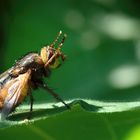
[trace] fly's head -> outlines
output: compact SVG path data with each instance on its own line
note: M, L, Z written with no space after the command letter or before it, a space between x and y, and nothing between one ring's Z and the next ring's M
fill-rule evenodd
M47 46L42 48L40 54L42 60L44 64L44 67L47 69L54 69L60 66L62 60L63 62L65 59L65 55L61 52L61 48L65 40L66 36L66 35L65 33L60 43L57 48L54 48L54 46L61 35L62 33L62 31L60 31L57 37L51 45Z

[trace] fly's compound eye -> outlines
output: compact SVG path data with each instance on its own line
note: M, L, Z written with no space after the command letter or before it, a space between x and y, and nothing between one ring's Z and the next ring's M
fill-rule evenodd
M42 60L44 64L48 61L51 56L50 51L49 47L50 49L49 45L48 47L43 47L41 50L40 55Z

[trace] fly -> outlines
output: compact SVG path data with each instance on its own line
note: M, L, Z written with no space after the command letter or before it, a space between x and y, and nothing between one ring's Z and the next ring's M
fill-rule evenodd
M60 37L62 33L62 31L60 31L58 35L54 41L49 45L42 48L41 49L40 53L28 53L28 54L24 56L15 63L14 66L9 69L0 75L0 106L1 118L2 120L7 118L10 113L15 110L15 108L21 104L24 100L26 96L29 96L30 102L30 113L29 111L30 115L33 109L33 98L32 91L33 89L42 88L46 90L56 99L64 104L68 109L70 108L54 91L50 88L48 86L43 80L44 77L49 77L51 73L51 70L56 68L60 66L60 58L63 62L65 59L65 55L61 52L61 48L65 40L66 36L65 33L60 43L57 47L57 48L54 47L57 41Z

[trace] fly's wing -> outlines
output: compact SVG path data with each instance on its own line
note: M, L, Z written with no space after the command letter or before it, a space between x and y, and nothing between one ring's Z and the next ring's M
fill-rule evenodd
M22 74L21 74L17 77L10 81L5 86L1 91L2 92L6 92L7 95L4 102L3 108L1 112L1 120L3 120L8 116L10 112L14 110L17 105L21 103L24 98L27 94L29 88L28 86L28 82L30 78L31 71L29 69L26 73Z
M19 97L20 97L20 93L21 94L19 90L20 90L21 86L20 88L21 84L20 86L20 81L15 81L17 82L13 83L14 84L10 86L7 94L8 94L6 97L5 101L4 102L3 108L1 112L1 120L4 120L12 110L14 106L15 106L17 102Z
M1 74L0 75L0 89L4 86L7 80L11 78L10 77L9 73L13 68L13 67L9 69Z

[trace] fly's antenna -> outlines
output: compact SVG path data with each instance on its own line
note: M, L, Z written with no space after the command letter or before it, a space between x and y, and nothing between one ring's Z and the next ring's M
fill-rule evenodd
M60 31L56 38L53 42L54 43L50 43L52 44L49 46L53 48L55 44L62 34L62 33L61 29Z
M45 65L46 68L53 60L58 55L60 55L63 61L64 61L65 57L60 51L61 48L64 43L64 42L67 36L65 33L60 43L58 46L55 52L47 62ZM58 36L57 38L59 38ZM58 35L59 36L59 35Z

